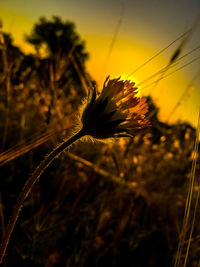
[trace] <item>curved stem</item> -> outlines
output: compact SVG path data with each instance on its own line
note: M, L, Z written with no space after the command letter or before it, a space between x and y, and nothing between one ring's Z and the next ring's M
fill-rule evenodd
M3 239L0 251L0 264L1 264L5 254L9 241L15 225L21 209L23 205L24 201L31 191L32 188L35 183L39 178L44 171L54 159L60 155L66 148L79 139L85 135L84 131L80 129L80 131L70 138L59 145L48 155L47 156L35 170L31 176L25 184L20 194L14 207L7 227Z

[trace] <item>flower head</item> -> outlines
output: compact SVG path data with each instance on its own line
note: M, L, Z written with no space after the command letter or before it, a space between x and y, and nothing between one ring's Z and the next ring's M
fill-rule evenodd
M140 98L136 96L137 92L137 88L134 82L126 80L120 80L120 78L114 79L110 79L107 77L104 83L103 89L100 95L97 98L96 90L95 88L92 94L90 98L89 96L85 109L83 111L81 118L83 128L86 134L98 139L104 139L113 137L132 136L139 130L149 125L148 120L144 117L148 110L148 107L146 103L144 98Z

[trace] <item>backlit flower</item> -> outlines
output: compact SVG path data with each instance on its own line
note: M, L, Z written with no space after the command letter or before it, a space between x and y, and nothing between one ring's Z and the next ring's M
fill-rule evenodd
M84 109L81 117L82 125L85 134L93 137L99 139L104 139L112 137L132 136L139 130L147 126L148 126L148 120L144 117L148 110L148 107L146 103L144 98L137 97L137 89L134 82L126 80L120 80L120 78L110 80L108 76L104 83L104 85L101 94L97 97L96 89L94 89L92 95L88 99L85 109Z

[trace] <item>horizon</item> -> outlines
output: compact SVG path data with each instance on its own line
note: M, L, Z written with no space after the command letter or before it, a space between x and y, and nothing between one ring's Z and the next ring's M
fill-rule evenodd
M193 25L199 13L200 5L197 1L190 1L190 4L184 1L169 1L168 5L163 1L143 1L142 3L125 1L123 6L119 3L114 4L113 1L99 3L96 1L87 0L83 2L79 1L75 3L70 2L67 4L60 0L55 6L54 1L50 1L47 8L44 11L45 1L39 10L39 0L28 5L21 0L15 1L12 5L10 0L7 1L3 0L0 6L1 17L3 21L3 31L11 33L15 45L19 46L26 53L34 51L29 45L24 43L24 34L30 34L32 28L43 12L45 17L50 18L54 15L58 15L64 20L72 21L76 25L76 30L80 36L86 43L86 49L90 57L86 65L87 70L97 83L100 88L106 76L116 77L128 75L170 43L176 39ZM152 96L157 106L160 108L159 117L163 122L167 122L168 116L180 99L187 87L191 87L182 102L177 108L168 122L173 123L177 121L186 121L196 127L198 118L200 93L199 76L192 83L192 81L197 74L196 70L200 71L200 63L198 59L197 61L159 82L155 90L141 85L141 94L148 95L153 91ZM128 79L136 80L140 83L167 65L171 56L180 44L181 39L172 46L142 68ZM199 45L199 39L200 27L198 26L192 37L187 43L181 56L186 54ZM181 61L177 67L181 67L199 56L199 49ZM134 5L137 11L132 18L132 13ZM147 13L149 17L149 21L143 21ZM179 16L176 14L184 14L184 16ZM158 23L162 18L162 23ZM99 11L98 15L95 10Z

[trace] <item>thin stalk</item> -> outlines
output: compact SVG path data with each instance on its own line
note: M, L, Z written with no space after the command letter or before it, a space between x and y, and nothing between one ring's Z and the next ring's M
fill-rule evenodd
M73 55L72 53L70 56L70 58L72 63L79 77L84 90L87 96L88 92L88 88L85 78L82 73L79 66L78 65L74 56Z
M3 204L2 203L1 192L0 195L0 219L1 233L0 232L1 236L1 241L3 238L5 230L4 217Z
M49 166L52 161L56 158L68 147L73 143L78 140L85 135L83 128L82 130L81 130L70 138L59 145L47 156L35 170L32 175L25 184L20 194L14 207L7 227L3 239L0 251L0 264L1 264L5 254L10 238L14 228L21 209L23 205L24 201L31 191L31 190L33 186L47 167Z

